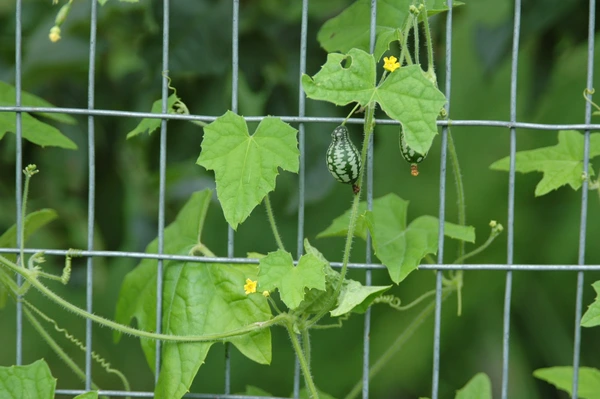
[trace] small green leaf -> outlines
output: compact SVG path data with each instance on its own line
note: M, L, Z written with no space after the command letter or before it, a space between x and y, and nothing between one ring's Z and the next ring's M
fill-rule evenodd
M322 47L328 52L340 52L345 53L354 47L369 52L370 36L370 0L358 0L337 16L327 21L318 32L317 38ZM376 49L376 59L380 59L384 52L382 49L387 47L392 40L385 43L390 37L386 34L404 25L409 15L409 6L415 2L411 0L379 0L377 4ZM446 2L442 0L428 0L427 3L429 16L448 10ZM454 0L453 7L464 4Z
M24 225L24 236L25 242L36 231L57 218L58 216L55 210L51 209L43 209L29 213L25 218ZM13 225L0 236L0 248L16 248L17 242L17 232L16 225ZM6 254L5 257L14 262L16 259L16 255L12 254Z
M127 134L126 138L129 139L136 136L147 132L150 136L154 131L160 127L162 120L158 118L144 118L136 127ZM178 98L175 92L168 97L167 102L167 113L176 113L173 107L176 102L181 101L179 97ZM156 100L153 104L150 112L153 113L157 113L157 114L162 112L162 100Z
M22 134L23 138L33 143L42 147L51 146L69 149L77 149L77 145L73 141L63 134L56 128L33 117L27 113L22 113ZM16 118L14 113L4 112L0 112L0 140L8 132L16 133Z
M323 291L325 290L325 273L324 268L326 263L314 255L310 254L303 255L300 259L298 265L294 266L291 254L282 250L269 253L266 257L260 260L258 279L258 283L259 291L272 291L279 289L282 301L292 310L299 306L305 296L305 288L311 288Z
M74 398L75 399L98 399L98 392L96 391L91 391L79 395Z
M535 370L533 374L536 378L543 380L553 385L559 389L568 392L572 397L572 382L574 371L572 366L563 366L561 367L554 367ZM578 398L583 399L600 399L600 370L588 367L579 367L579 373Z
M343 284L337 304L337 307L331 311L331 316L335 317L343 315L352 311L358 313L364 313L374 300L392 287L391 285L385 286L364 286L359 282L352 280L346 280Z
M484 373L478 373L461 389L457 391L455 399L492 399L492 389L491 382L488 376Z
M299 167L299 154L296 130L278 118L268 117L263 119L253 135L249 135L245 119L228 110L224 115L205 127L202 148L197 164L215 172L217 192L226 220L234 229L247 218L255 207L263 200L267 193L275 189L275 180L279 172L278 168L296 173Z
M567 184L577 191L582 185L582 179L584 151L584 136L578 131L571 130L558 132L558 145L531 150L516 152L516 171L526 173L536 171L544 173L542 179L535 188L535 196L542 196ZM590 159L600 155L600 133L590 134ZM493 163L490 168L494 170L509 171L510 157L505 157ZM589 173L592 177L594 173L590 164Z
M136 317L138 327L147 331L154 331L156 327L156 279L157 261L152 259L144 259L130 272L125 276L118 299L115 318L117 322L127 324ZM213 193L209 189L193 193L188 201L179 212L175 220L166 227L164 234L164 254L175 254L198 243L208 208ZM141 345L149 365L154 369L155 341L149 340L140 340ZM154 239L146 248L146 253L158 253L158 240ZM121 333L115 331L113 335L115 342L119 341Z
M15 106L16 92L15 87L5 82L0 81L0 106ZM50 108L55 106L49 102L39 97L25 91L21 91L21 105L27 107L45 107ZM73 117L67 114L59 113L36 113L36 114L58 122L74 125L76 121ZM10 113L13 120L15 119L15 113Z
M378 102L385 113L402 124L407 144L417 152L423 154L427 153L437 132L436 120L445 102L445 97L423 73L419 65L403 67L390 74L379 87L375 86L376 72L374 56L358 49L351 49L347 55L333 53L328 55L327 61L313 78L303 74L302 79L303 88L310 99L329 101L337 105L345 105L356 101L364 107L372 101ZM344 67L342 63L351 60L350 67Z
M592 285L597 295L594 302L589 306L587 310L584 314L581 320L581 325L584 327L592 327L600 325L600 280L593 283Z
M232 265L170 262L166 268L164 284L163 322L164 332L168 334L185 335L199 335L225 332L246 326L252 323L265 321L271 318L270 309L266 298L259 294L245 295L243 287L246 278L256 279L257 265ZM155 392L156 398L161 399L181 398L189 389L194 378L213 343L163 343L163 351L162 366ZM261 364L269 364L271 360L271 337L269 328L252 333L229 339L243 355Z
M52 375L47 363L42 358L29 365L21 366L0 367L0 393L2 393L2 399L21 399L25 398L46 399L53 399L56 385L56 380Z

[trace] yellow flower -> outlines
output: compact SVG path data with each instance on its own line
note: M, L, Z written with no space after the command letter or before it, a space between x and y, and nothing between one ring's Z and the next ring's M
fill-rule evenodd
M389 70L387 71L393 72L397 69L400 68L400 64L397 59L396 57L392 56L388 57L384 57L384 69Z
M244 290L246 295L257 292L256 291L257 283L257 281L254 281L248 278L247 280L246 278L246 283L244 286Z
M269 297L270 295L269 291L263 291L262 294L264 297Z
M56 42L60 40L61 36L60 35L61 31L59 27L57 26L53 26L50 31L49 38L52 42Z

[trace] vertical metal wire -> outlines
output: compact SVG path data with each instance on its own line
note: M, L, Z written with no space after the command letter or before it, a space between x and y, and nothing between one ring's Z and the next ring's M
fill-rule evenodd
M239 59L239 0L233 0L232 21L232 95L231 110L236 113L238 112ZM225 345L225 381L224 394L230 394L231 378L231 363L230 359L231 353L231 345L227 342ZM228 228L228 257L234 257L234 230L230 225Z
M580 324L582 309L582 301L584 278L584 272L580 271L577 275L577 284L575 318L574 346L573 357L573 371L572 398L576 399L578 396L578 375L580 363L581 328ZM589 5L588 48L588 55L586 89L593 89L593 76L595 37L595 0L590 0ZM585 265L585 255L587 216L588 188L588 180L584 179L582 186L581 212L579 238L578 261L579 265ZM589 176L590 131L586 129L584 140L584 149L583 172L585 176ZM585 123L590 123L592 114L591 102L586 102L585 115Z
M161 122L160 141L159 164L159 192L157 248L158 254L163 254L164 250L165 208L166 174L167 150L167 120L162 118ZM163 31L162 54L162 71L163 75L161 91L162 101L162 113L168 113L169 82L168 78L169 60L169 37L170 15L170 0L163 0ZM162 333L163 277L164 260L158 260L157 265L156 306L156 324L155 328L157 333ZM159 377L161 361L161 341L156 341L155 354L155 383L157 383Z
M439 383L440 355L441 321L442 295L442 284L443 272L438 270L436 273L436 288L434 319L433 365L432 376L432 399L438 399ZM442 129L441 145L440 166L439 207L438 258L438 264L443 264L444 249L445 235L444 237L445 203L446 177L447 163L448 129L446 125ZM446 18L446 46L445 55L446 59L445 72L445 94L447 102L445 107L448 119L450 112L451 78L452 38L452 0L448 0L448 5L449 9Z
M301 122L298 129L298 138L300 155L299 160L299 187L298 210L297 250L297 256L298 260L302 256L303 252L304 225L305 211L305 125ZM301 32L300 49L299 72L299 102L298 113L299 117L305 117L305 96L301 82L302 75L306 72L307 40L308 10L308 0L302 0ZM294 372L293 397L298 399L300 387L300 364L297 356L295 357Z
M369 396L369 378L370 356L370 339L371 317L371 308L369 307L365 313L363 336L363 354L362 377L362 398L367 399ZM366 169L367 201L367 209L372 211L373 199L373 166L374 162L373 157L373 133L369 139L367 156ZM376 37L377 9L377 0L371 0L370 27L370 53L373 54L375 49ZM372 242L370 234L367 231L366 244L366 256L365 263L370 264L372 260ZM371 270L365 270L365 285L369 286L372 282L372 277Z
M87 250L93 250L94 242L95 198L95 140L94 115L88 115L88 214L87 237ZM88 88L88 110L94 110L95 88L95 66L96 44L97 18L97 1L91 1L91 8L90 34L89 51ZM86 339L85 372L86 376L85 389L90 391L92 383L92 319L86 318ZM86 280L86 309L89 313L93 313L93 257L87 257Z
M24 226L24 222L21 217L22 197L22 116L22 112L16 111L16 157L15 162L16 166L15 187L16 211L16 228L17 236L16 243L18 249L21 245L21 233ZM15 89L16 93L15 100L15 104L17 107L21 106L22 55L22 4L21 0L17 0L15 15L16 20L15 31ZM16 308L16 365L22 365L22 335L23 329L22 318L23 314L21 301L17 301ZM20 287L23 282L22 275L17 275L17 283ZM23 258L20 262L24 262Z
M505 292L503 316L503 336L502 369L501 398L506 399L508 395L508 384L510 337L510 311L512 291L512 272L508 271L506 275L505 286ZM507 249L507 265L513 265L514 251L514 214L516 159L515 161L516 147L516 130L514 127L510 129L510 164L509 177L508 210ZM511 72L510 97L510 122L516 122L516 113L518 66L518 57L520 33L521 7L521 0L515 0Z

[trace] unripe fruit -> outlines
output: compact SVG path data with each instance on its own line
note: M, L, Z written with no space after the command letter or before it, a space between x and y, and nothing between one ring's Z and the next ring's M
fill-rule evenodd
M355 192L359 190L354 184L358 179L361 167L361 160L359 152L350 139L348 135L348 129L342 125L335 128L332 134L332 141L327 151L326 160L328 169L335 179L342 183L352 184Z

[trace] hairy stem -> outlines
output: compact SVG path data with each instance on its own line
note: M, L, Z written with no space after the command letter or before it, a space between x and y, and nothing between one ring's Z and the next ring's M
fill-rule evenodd
M342 266L340 273L340 279L333 294L328 301L327 305L311 320L308 322L307 327L308 328L317 323L331 308L335 303L340 293L347 271L356 224L358 216L358 210L362 189L354 196L350 216L349 226L347 233L343 257ZM362 187L368 149L370 140L374 127L374 115L375 103L368 103L365 113L364 132L364 138L361 153L361 168L357 182L358 188Z
M435 302L431 302L427 307L422 310L396 339L394 343L390 346L386 350L369 369L369 380L370 380L381 371L390 360L397 354L425 320L431 316L435 308ZM349 394L346 395L345 399L353 399L358 397L362 390L362 379L357 382ZM442 301L443 301L455 290L447 290L442 296Z
M492 231L490 235L486 241L482 245L470 252L458 258L452 263L457 264L458 264L469 258L478 254L485 250L494 240L499 234L500 233L496 230L492 229Z
M318 399L319 396L315 385L311 375L309 366L303 350L297 337L294 331L292 323L290 319L288 319L286 325L290 339L299 361L301 369L305 379L305 382L309 392L309 399ZM304 327L303 331L307 329Z
M403 30L403 39L402 46L399 59L401 64L405 61L407 65L412 65L413 61L408 50L408 39L409 33L413 25L413 18L408 18L405 26Z
M425 7L421 11L421 15L423 15L424 28L426 40L428 55L428 67L427 72L432 73L433 75L434 69L433 46L430 28L428 20L428 13Z
M123 333L137 337L168 342L215 342L261 330L283 322L291 316L285 314L279 315L263 322L256 322L241 328L222 333L209 334L203 335L189 335L185 336L153 333L134 328L88 312L70 303L59 296L39 281L36 278L34 273L15 264L6 258L0 255L0 264L14 272L19 274L42 294L52 301L77 315L91 320L97 323Z
M268 193L264 198L264 202L268 217L269 222L274 236L278 247L280 249L285 252L285 248L284 246L279 232L276 223L274 216L273 210L270 201Z
M302 338L302 345L307 363L310 370L311 358L311 351L310 336L308 328L303 328L301 332Z

